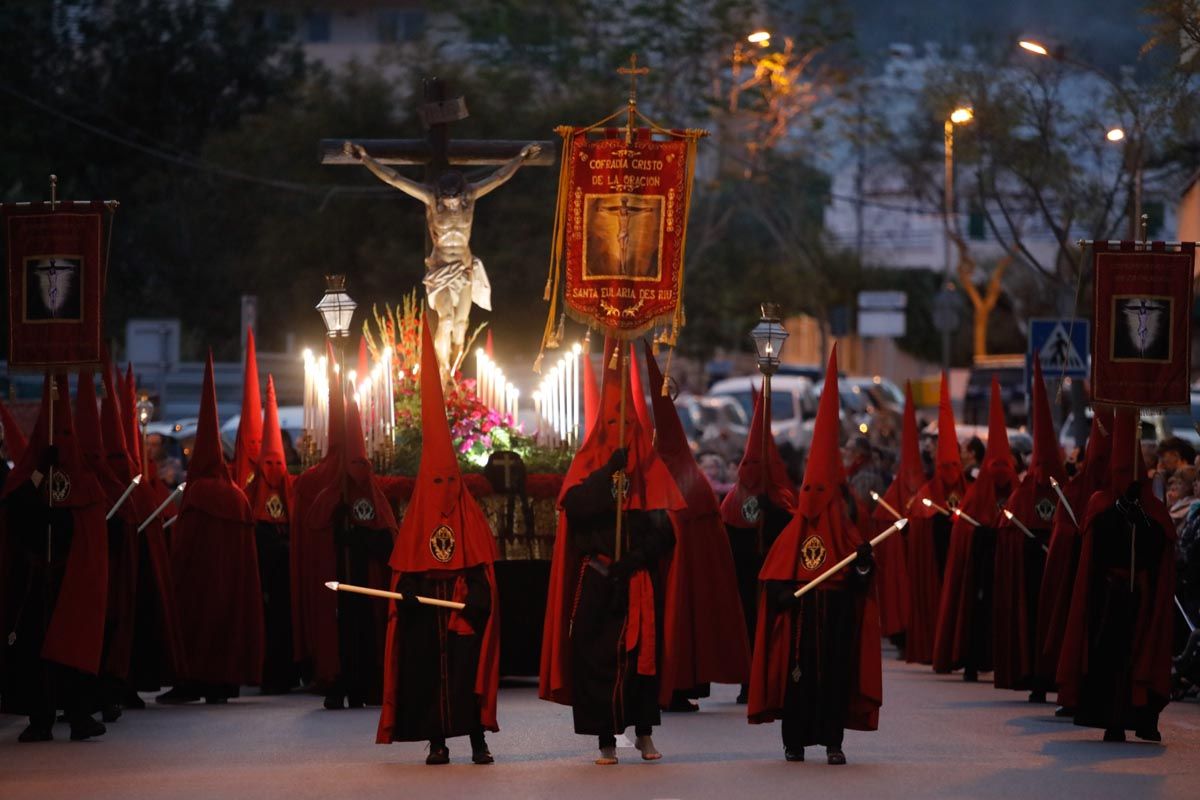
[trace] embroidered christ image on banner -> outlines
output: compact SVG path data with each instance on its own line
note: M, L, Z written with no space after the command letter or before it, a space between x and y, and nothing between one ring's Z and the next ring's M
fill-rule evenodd
M637 281L659 281L661 277L659 255L662 245L664 200L662 196L622 194L590 195L585 202L584 225L583 279L587 281L621 278Z
M57 321L78 321L82 320L81 296L83 260L79 254L65 255L64 254L27 257L24 262L24 322L33 323Z
M1137 296L1119 295L1113 297L1111 360L1115 362L1147 362L1170 363L1172 356L1172 326L1173 298L1166 296Z

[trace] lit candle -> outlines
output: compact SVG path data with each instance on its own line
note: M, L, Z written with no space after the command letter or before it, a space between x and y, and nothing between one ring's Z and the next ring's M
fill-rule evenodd
M579 440L579 414L580 360L583 356L581 344L577 343L573 345L572 352L573 357L572 384L570 392L571 404L571 439L573 445L577 445Z

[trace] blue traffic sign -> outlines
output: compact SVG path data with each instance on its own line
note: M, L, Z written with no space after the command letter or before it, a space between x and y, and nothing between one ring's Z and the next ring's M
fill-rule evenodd
M1039 355L1043 375L1048 380L1056 380L1062 377L1087 378L1090 366L1090 327L1088 319L1034 319L1030 320L1028 349L1026 355L1026 375L1032 377L1034 352Z

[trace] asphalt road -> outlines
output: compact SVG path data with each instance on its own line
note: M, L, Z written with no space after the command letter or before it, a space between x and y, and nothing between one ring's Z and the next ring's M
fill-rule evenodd
M734 800L801 797L872 799L879 798L1111 798L1123 800L1200 797L1200 704L1189 702L1168 706L1161 723L1164 743L1102 744L1099 731L1076 727L1052 716L1053 707L1028 705L1022 694L999 691L893 661L885 649L885 700L879 732L846 734L847 767L828 767L822 750L810 747L806 764L784 762L777 725L750 726L734 701L735 687L718 686L699 714L667 714L654 739L666 757L657 763L641 763L632 747L621 747L617 767L594 767L594 740L573 734L569 709L539 701L531 685L501 688L499 713L503 731L488 738L498 763L486 767L470 765L467 740L451 740L451 766L425 767L423 744L374 745L377 709L324 711L317 696L244 697L225 706L148 707L146 711L128 712L98 741L69 743L66 724L57 726L53 743L22 745L15 742L24 720L0 717L0 796L3 800L72 798L279 798L286 800L345 798L513 798Z

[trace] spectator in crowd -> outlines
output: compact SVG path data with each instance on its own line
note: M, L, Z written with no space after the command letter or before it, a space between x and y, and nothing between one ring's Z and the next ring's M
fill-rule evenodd
M969 481L973 481L977 476L985 455L986 448L982 440L974 435L962 448L963 470Z
M1164 480L1168 480L1176 470L1193 463L1196 458L1196 451L1190 444L1178 437L1173 436L1159 442L1157 446L1157 472L1163 475Z
M708 450L697 455L697 462L719 499L723 499L733 486L730 473L730 464L724 457L717 453Z
M1175 470L1171 477L1167 480L1165 501L1168 507L1171 518L1175 523L1178 531L1182 528L1196 499L1193 488L1197 479L1197 469L1189 466L1184 466Z

